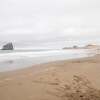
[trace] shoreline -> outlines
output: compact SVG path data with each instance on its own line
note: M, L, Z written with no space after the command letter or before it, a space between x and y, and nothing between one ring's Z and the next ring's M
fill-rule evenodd
M25 53L19 54L21 55L14 53L16 54L11 55L13 54L9 54L8 56L4 56L3 60L5 57L5 61L2 61L0 63L1 68L0 66L0 72L4 72L12 70L12 71L15 70L23 68L28 68L26 67L38 64L43 64L43 63L55 61L60 60L64 60L73 59L86 57L95 55L96 53L95 51L83 50L77 50L79 51L75 50L71 52L73 53L68 53L70 52L66 50L62 50L62 51L55 51L51 52L51 51L47 53L44 55L45 52L39 53L39 52L37 53L33 52L32 53L28 52L28 54L23 54ZM19 58L17 59L12 58L16 56L15 55L17 55L18 58L19 56ZM43 56L39 56L38 54L42 55ZM35 55L34 57L34 53L35 53ZM38 57L35 57L37 55ZM60 52L60 54L58 53ZM21 57L20 59L20 57L20 55ZM2 60L2 58L0 59ZM26 56L23 56L24 55ZM28 56L30 57L27 57Z
M43 62L39 63L28 66L19 68L17 69L6 71L0 72L0 74L13 73L20 71L26 70L29 69L36 69L36 67L41 67L41 66L46 64L53 63L64 62L64 61L68 62L76 60L78 60L87 59L98 55L100 54L96 54L96 55L87 56L76 58L64 59L60 60L62 59L58 60L51 61Z
M74 59L64 60L49 62L32 66L28 67L29 68L24 68L13 71L6 72L0 73L0 99L3 100L45 100L66 100L66 98L69 98L71 100L86 100L82 97L89 99L100 100L100 92L99 94L100 86L100 67L99 69L100 61L100 55L94 55L96 56L82 58L78 58ZM92 91L92 95L91 93L90 91ZM95 96L90 96L93 95ZM68 91L67 89L68 87ZM84 90L84 94L83 92Z
M60 57L56 58L58 57L54 58L56 57L53 58L54 57L50 57L42 58L44 59L46 60L44 61L41 60L43 59L41 58L39 58L37 59L33 61L34 60L29 61L31 60L29 59L34 59L32 58L27 58L23 59L15 60L6 61L8 64L4 63L6 64L6 67L4 66L2 66L2 64L0 65L5 68L1 71L0 72L0 73L4 73L16 71L17 70L26 69L32 66L42 65L42 64L54 62L64 61L78 59L86 58L91 57L96 55L86 55L88 56L84 55L86 56L75 57L69 58L65 57L64 59L62 55L61 59ZM7 64L8 66L8 67L5 71L4 69L7 67ZM29 63L25 63L28 61L27 60L29 60L28 62ZM9 62L10 63L12 64L10 66ZM24 62L24 64L21 63ZM7 69L9 68L10 70ZM50 59L52 58L52 60ZM13 63L14 61L14 65ZM16 65L17 64L19 65Z

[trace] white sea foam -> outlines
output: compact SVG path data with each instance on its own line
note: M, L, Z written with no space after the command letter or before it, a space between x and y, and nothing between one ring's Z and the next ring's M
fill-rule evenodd
M6 52L8 51L0 53L0 62L8 60L11 60L25 58L35 57L39 57L52 56L60 55L69 54L77 54L86 52L86 50L50 50L46 51L34 51L36 52L32 51L27 52L29 51L24 52L26 51L20 52L21 51L17 52L18 51L14 52L13 51L11 52Z

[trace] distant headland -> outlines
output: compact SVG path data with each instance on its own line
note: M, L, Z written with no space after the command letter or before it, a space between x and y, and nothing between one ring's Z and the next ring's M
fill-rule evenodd
M96 45L88 44L88 45L81 47L76 46L70 47L65 47L62 49L100 49L100 45Z

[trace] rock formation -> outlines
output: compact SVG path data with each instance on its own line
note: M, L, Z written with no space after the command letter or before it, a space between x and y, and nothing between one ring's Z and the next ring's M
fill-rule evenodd
M13 50L14 48L13 49L13 44L11 43L7 43L9 44L4 45L2 49L3 50Z
M65 47L62 49L82 49L82 47L74 46L72 47Z

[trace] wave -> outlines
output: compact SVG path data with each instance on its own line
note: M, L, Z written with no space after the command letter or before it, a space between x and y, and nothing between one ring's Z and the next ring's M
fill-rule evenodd
M25 50L21 51L17 50L19 51L2 51L4 52L0 51L0 63L2 61L11 60L24 58L37 57L41 57L52 56L61 55L74 54L84 53L87 51L85 50L54 50L40 51L23 51Z

